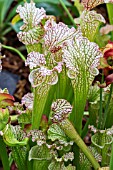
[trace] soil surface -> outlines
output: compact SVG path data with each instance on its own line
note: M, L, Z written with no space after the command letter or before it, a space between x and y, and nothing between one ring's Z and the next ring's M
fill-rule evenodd
M13 74L18 76L18 79L20 79L17 83L15 93L14 91L14 96L16 101L20 101L23 95L30 91L30 84L28 80L29 70L29 68L25 66L24 61L22 61L22 59L14 52L10 51L6 49L3 49L2 52L2 54L5 54L6 56L2 61L3 71L7 71ZM14 48L18 49L23 47L23 44L19 42L16 34L14 31L11 31L10 33L6 35L6 40L4 44L10 46L14 47ZM20 51L24 54L25 58L27 55L27 51L26 53L25 47L23 51Z

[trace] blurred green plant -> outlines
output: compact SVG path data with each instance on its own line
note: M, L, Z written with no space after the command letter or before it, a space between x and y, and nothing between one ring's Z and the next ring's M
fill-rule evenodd
M59 0L54 0L56 1L50 0L42 0L44 1L40 0L35 0L34 3L35 1L36 5L38 8L43 7L46 11L48 15L53 15L57 17L60 17L60 21L62 21L66 24L69 25L73 25L69 18L67 20L66 14L64 8L63 10ZM76 7L71 3L67 0L63 0L64 5L68 8L69 8L69 9L74 16L74 17L78 17L79 15L79 13Z
M12 3L15 1L12 0L0 0L0 41L4 42L3 41L7 38L5 37L7 33L8 34L11 30L16 30L14 31L19 32L19 28L22 24L22 22L17 23L16 25L12 25L11 22L12 18L16 15L16 10L18 5L24 3L24 1L23 0L19 0L14 7L12 7Z
M14 9L12 10L11 11L8 15L8 12L9 10L13 1L14 0L0 0L0 39L3 41L5 39L5 35L10 31L11 31L12 28L10 22L11 18L15 15Z

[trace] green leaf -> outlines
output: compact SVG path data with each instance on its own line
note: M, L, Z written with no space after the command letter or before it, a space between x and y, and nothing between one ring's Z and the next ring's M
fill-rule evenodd
M2 162L2 165L4 170L10 170L10 167L8 157L7 149L2 137L1 135L0 138L0 158Z
M70 42L67 47L63 50L63 59L66 64L67 69L68 67L68 73L67 71L68 76L71 80L74 91L75 107L73 110L74 112L70 115L71 119L71 120L74 124L79 134L80 132L81 134L82 124L82 119L84 110L86 103L89 88L93 81L95 76L98 75L99 72L97 68L98 63L99 59L102 55L103 54L99 51L99 47L94 43L89 41L87 38L83 37L80 30L79 29L76 33L74 40L70 41Z
M113 98L111 98L111 100L109 104L107 115L106 124L105 123L105 128L111 128L113 124ZM109 100L108 99L108 96L106 96L106 100L105 101ZM106 103L105 104L106 106Z
M45 144L40 146L39 145L33 146L30 151L29 154L29 160L33 160L31 159L36 160L43 160L41 161L46 160L51 160L52 158L52 154L51 154L49 149Z
M95 146L101 149L104 149L107 144L108 148L110 144L111 145L113 140L112 136L107 134L105 133L107 132L103 133L98 132L97 134L96 132L96 134L92 136L91 140L94 145Z
M12 8L5 21L7 22L11 20L12 18L13 20L13 17L17 14L16 11L16 10L19 5L25 3L23 2L18 2L17 5Z
M37 145L35 146L33 146L30 151L29 154L29 160L33 160L31 159L35 160L33 162L33 170L39 170L44 169L42 170L47 170L48 164L49 166L50 161L52 158L52 153L51 155L50 151L46 145L40 145L42 146Z
M5 109L1 109L0 107L0 130L3 130L8 122L9 118L9 112L7 108Z
M88 93L88 98L87 96L88 100L89 103L95 102L93 103L97 103L98 100L99 102L100 97L99 99L100 95L99 97L100 93L100 87L99 89L98 85L93 85L95 86L91 86Z
M64 164L65 163L59 162L54 162L56 161L53 162L49 165L48 170L66 170Z
M44 2L54 4L59 4L60 3L59 0L54 0L56 1L50 0L43 0L43 3ZM67 6L71 6L71 2L70 4L67 0L63 0L64 4ZM38 3L42 2L42 0L34 0L34 2L38 4Z
M55 5L57 4L45 3L47 2L43 3L45 2L41 2L37 4L36 3L36 7L41 8L42 7L47 11L45 12L49 15L62 16L63 12L62 14L62 9L57 7L59 6Z
M39 161L35 160L33 162L33 170L43 170L41 169L46 170L47 170L47 168L50 162L49 161L45 161L44 160L42 161L41 161L37 160Z
M7 125L4 130L3 138L5 143L9 146L23 145L27 145L28 139L29 138L23 138L25 139L18 140L18 138L22 138L22 133L21 135L22 131L24 133L22 130L20 133L16 131L16 129L15 128L17 127L14 127L11 125L7 124ZM19 130L20 132L20 127Z
M61 128L56 124L52 124L49 128L47 132L48 134L48 139L51 139L53 141L58 140L62 141L67 142L67 138L65 134Z
M13 16L12 23L13 24L14 24L21 20L20 15L18 13L14 18Z
M48 170L76 170L76 167L71 165L70 163L66 168L63 162L57 162L53 161L53 163L52 161L48 168Z
M14 0L0 0L0 26L4 20L9 9L13 1Z
M12 147L12 156L19 170L27 170L27 163L26 165L27 159L28 151L26 146L15 146L17 147Z
M104 130L102 131L100 133L100 131L96 133L96 134L92 136L91 140L93 144L96 148L99 153L101 154L102 158L101 165L103 166L107 166L109 164L110 160L110 153L111 155L109 148L110 148L113 141L113 137L112 136L107 134L106 131L106 129L104 132Z
M97 14L96 11L83 11L83 12L80 17L81 21L80 22L81 29L84 37L87 37L90 41L94 41L95 36L98 30L100 23L105 23L105 19L104 18L101 14Z
M24 124L30 124L31 123L31 119L32 115L31 117L31 111L27 110L27 112L19 115L18 118L18 123L21 124L19 123Z
M80 14L81 14L84 9L82 4L81 4L79 0L76 0L74 3L74 5L78 10Z
M112 10L113 8L113 4L109 3L105 6L107 6L107 11L109 19L110 24L113 25L113 14ZM111 39L113 42L113 32L111 32Z
M80 170L91 170L92 165L91 164L90 162L84 154L83 152L80 152ZM101 160L101 155L97 152L96 148L92 147L89 147L89 149L92 153L96 159L96 160L100 162Z
M44 109L43 113L47 113L46 114L48 117L51 109L51 103L52 103L54 98L54 94L56 90L56 85L53 86L52 85L48 94L46 103Z
M71 165L70 163L66 168L66 170L76 170L76 167Z

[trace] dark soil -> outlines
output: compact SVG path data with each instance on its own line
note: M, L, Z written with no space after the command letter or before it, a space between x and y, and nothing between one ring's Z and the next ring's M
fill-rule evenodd
M11 51L4 49L2 50L2 54L5 54L6 56L2 61L3 71L5 70L10 72L16 75L18 75L20 80L18 81L15 92L14 91L14 96L16 101L20 101L23 95L30 91L30 84L28 80L29 70L29 69L27 66L26 68L23 60L22 62L22 59L15 53ZM15 32L13 31L10 32L10 33L6 35L6 38L5 45L11 46L17 49L21 48L24 45L19 42ZM22 52L26 58L27 54L26 50L23 50Z

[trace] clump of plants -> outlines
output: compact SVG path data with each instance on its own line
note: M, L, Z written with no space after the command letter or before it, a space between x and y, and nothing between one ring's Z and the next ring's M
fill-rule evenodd
M113 169L113 151L112 147L113 137L112 138L113 130L113 108L112 104L113 100L113 41L107 42L106 39L113 39L112 34L103 35L99 32L100 26L106 22L103 16L92 9L98 5L104 3L113 3L112 0L106 1L102 0L98 1L90 0L82 0L81 3L75 1L75 4L80 13L80 17L74 20L74 26L77 24L76 28L74 27L69 28L68 26L61 22L57 23L54 16L48 16L43 8L36 8L35 4L32 0L30 3L25 2L24 5L19 5L17 8L18 15L16 17L23 20L23 24L20 29L20 31L17 35L19 40L25 45L28 53L26 59L21 55L22 59L25 60L25 66L29 66L30 70L29 78L32 88L32 92L23 96L21 103L14 102L14 97L9 94L7 89L0 90L0 158L1 158L4 170L9 170L11 166L12 162L14 162L19 170L76 170L88 170L93 169L98 170ZM87 147L83 140L90 128L91 136L91 145ZM107 4L109 18L113 17L113 15L110 11L113 4ZM87 121L84 127L82 127L82 120L85 114L88 113ZM62 0L60 1L64 8L68 13L69 17L71 17L67 9ZM88 103L87 113L85 110L86 103ZM0 61L0 69L2 69L2 62ZM4 47L2 43L0 47ZM12 111L15 115L11 115ZM0 59L4 57L1 55ZM16 125L13 124L17 121Z

